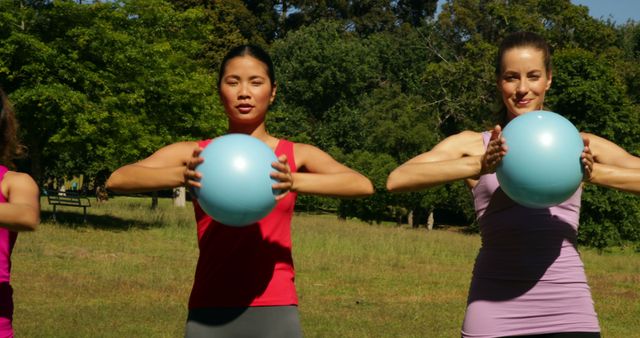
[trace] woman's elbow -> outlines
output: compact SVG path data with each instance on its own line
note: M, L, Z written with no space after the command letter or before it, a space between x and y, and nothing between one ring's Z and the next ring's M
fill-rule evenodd
M386 184L386 189L390 192L396 192L400 190L400 185L398 181L398 174L395 172L393 172L388 176Z
M122 189L123 185L122 178L117 172L113 172L107 180L105 184L106 189L113 191L118 192Z
M25 225L27 229L27 231L35 231L40 223L40 217L41 216L37 215L28 220L28 221Z
M20 231L35 231L41 220L40 215L39 209L31 212L25 212L17 223L16 225Z
M109 190L115 191L116 190L116 186L113 181L111 177L106 181L105 186L105 188Z
M375 189L372 182L368 179L366 179L366 183L363 186L362 196L364 197L373 195L375 193Z
M354 197L365 197L373 195L375 192L375 188L371 180L365 176L359 173L356 178L352 181L357 183L354 190Z

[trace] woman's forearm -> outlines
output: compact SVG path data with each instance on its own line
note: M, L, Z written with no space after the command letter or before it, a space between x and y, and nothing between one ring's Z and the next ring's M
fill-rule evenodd
M33 231L40 222L40 211L38 207L26 204L8 203L0 203L0 227L13 231Z
M453 160L429 162L408 162L395 169L389 176L387 182L387 189L392 192L416 191L461 179L473 178L479 176L482 168L480 156L468 156Z
M163 167L161 168L147 167L135 164L131 164L120 168L111 174L106 184L107 188L115 192L128 193L147 192L174 188L184 185L184 176L185 166Z
M630 192L636 194L640 194L640 169L636 168L626 168L598 163L594 163L593 170L590 181L589 182L600 186L617 189L623 191Z
M372 195L375 190L369 179L358 173L352 172L335 173L327 174L298 172L292 174L293 178L293 183L292 190L302 194L308 194L324 196L341 197L360 197Z

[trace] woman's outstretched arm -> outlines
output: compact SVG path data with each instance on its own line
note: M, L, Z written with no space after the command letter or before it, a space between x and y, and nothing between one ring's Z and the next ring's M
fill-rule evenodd
M179 142L163 147L147 158L138 162L124 166L114 171L107 181L107 188L116 192L129 193L153 191L178 187L188 184L190 180L197 178L197 173L192 169L202 160L198 157L201 150L196 142Z
M583 133L583 136L586 140L586 146L590 149L593 159L593 167L589 177L586 178L586 181L597 185L616 189L637 194L640 194L640 157L634 156L616 144L610 141L596 135Z

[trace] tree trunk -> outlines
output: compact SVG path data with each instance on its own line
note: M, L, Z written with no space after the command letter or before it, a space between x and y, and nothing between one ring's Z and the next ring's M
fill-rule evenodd
M173 189L173 202L174 206L179 207L185 207L186 203L186 191L185 187L179 187Z
M433 229L434 221L434 214L432 210L430 210L427 222L427 228L428 230L432 230Z
M40 184L44 184L44 178L42 174L41 155L41 151L39 146L35 144L30 145L29 148L30 164L30 168L31 172L30 173L36 182Z
M151 209L153 210L157 209L158 205L158 194L157 192L153 192L152 194L152 198Z

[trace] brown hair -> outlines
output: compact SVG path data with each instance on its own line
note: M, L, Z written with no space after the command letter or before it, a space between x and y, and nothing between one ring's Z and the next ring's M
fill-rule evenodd
M0 163L9 167L14 167L13 160L19 157L23 154L24 147L20 143L17 136L18 124L12 107L4 91L0 87L0 98L1 102L0 117Z
M530 47L543 52L545 70L548 74L552 69L551 56L551 48L544 38L535 33L529 32L516 32L505 37L499 47L495 62L495 72L498 77L502 72L502 60L506 52L511 49L521 47Z

